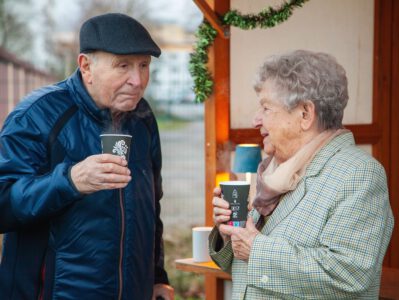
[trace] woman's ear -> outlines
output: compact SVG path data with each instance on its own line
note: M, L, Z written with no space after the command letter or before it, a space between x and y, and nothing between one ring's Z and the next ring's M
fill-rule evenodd
M83 81L87 84L91 84L92 82L92 72L91 67L92 63L90 57L85 54L81 53L78 57L78 64L80 71L81 72Z
M316 115L316 109L315 105L312 101L308 100L306 100L300 104L301 118L301 126L304 131L308 130L311 128L315 125L317 120Z

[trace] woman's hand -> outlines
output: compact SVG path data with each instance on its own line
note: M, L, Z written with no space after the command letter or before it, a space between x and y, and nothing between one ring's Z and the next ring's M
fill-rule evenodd
M248 261L253 243L256 236L260 233L256 228L254 223L252 217L249 217L246 223L246 227L244 228L239 227L235 227L228 225L222 225L218 228L220 233L225 235L230 236L232 243L232 247L234 255L237 259Z
M218 186L214 190L214 195L212 203L213 205L213 219L215 226L219 228L220 225L230 220L231 210L228 208L230 207L229 203L225 200L221 198L221 190ZM225 243L230 237L224 234L219 231Z

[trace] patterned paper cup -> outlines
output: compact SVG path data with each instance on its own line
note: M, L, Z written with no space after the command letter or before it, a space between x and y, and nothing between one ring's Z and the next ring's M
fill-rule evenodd
M102 151L103 153L107 153L120 156L124 158L124 159L128 161L129 159L130 146L132 137L131 135L121 134L101 134L100 137L101 137Z
M230 221L226 223L235 227L245 227L248 211L248 201L250 184L245 181L225 181L219 183L222 193L223 198L230 204L230 208L232 212Z

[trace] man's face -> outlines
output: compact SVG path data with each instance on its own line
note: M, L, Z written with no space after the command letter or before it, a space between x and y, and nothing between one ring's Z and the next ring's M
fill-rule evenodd
M93 99L99 108L107 108L114 112L126 112L135 109L138 103L142 97L149 80L149 67L151 60L151 55L117 55L99 51L94 54L88 55L81 54L79 58L79 64L84 82L87 89Z

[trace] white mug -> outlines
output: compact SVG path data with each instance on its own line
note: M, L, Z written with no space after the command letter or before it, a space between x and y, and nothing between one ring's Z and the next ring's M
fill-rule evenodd
M194 227L192 230L192 234L193 256L193 261L196 262L206 262L211 260L208 250L208 238L210 233L212 229L212 227Z

